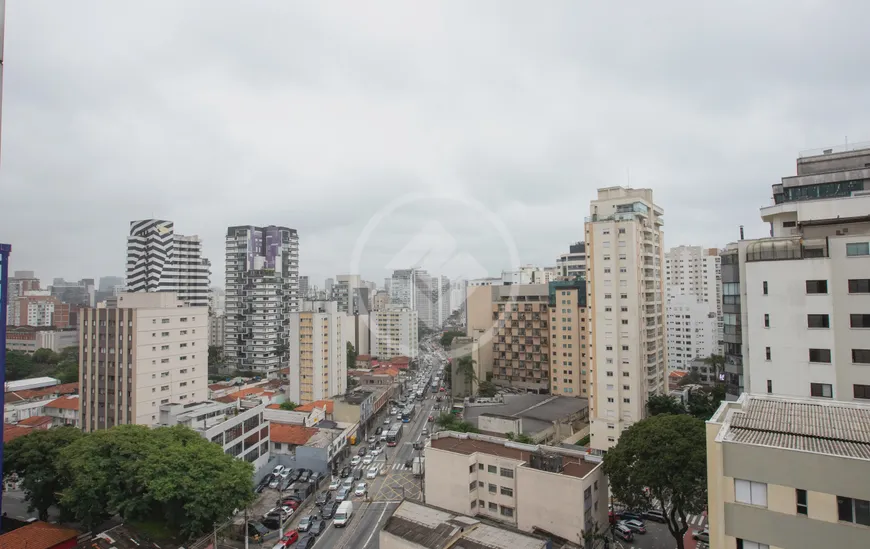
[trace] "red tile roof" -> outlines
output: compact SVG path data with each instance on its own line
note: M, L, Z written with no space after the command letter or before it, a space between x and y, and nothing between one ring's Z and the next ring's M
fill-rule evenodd
M331 400L320 400L298 406L294 411L305 412L309 412L313 411L316 406L316 408L325 409L327 414L332 414L334 409L334 402Z
M63 396L59 398L54 400L47 404L46 403L46 408L53 408L71 410L79 410L79 405L80 399L76 397Z
M296 425L273 422L270 422L270 438L272 442L280 443L284 443L296 445L303 445L317 433L319 429Z
M208 385L208 389L215 391L227 388L228 386L223 384L217 383L216 384L212 384Z
M5 392L5 403L11 403L47 397L54 395L58 395L78 393L78 382L75 382L37 389L24 390L9 392Z
M373 358L369 355L358 355L356 358L357 361L369 361Z
M32 416L23 420L18 422L18 425L21 425L34 428L46 428L50 427L53 420L51 417L43 415L36 416Z
M29 427L21 426L7 423L4 425L3 438L4 443L7 443L15 439L33 432L33 429Z
M266 407L269 409L281 409L280 406L280 404L270 404Z
M233 402L239 399L242 399L254 395L259 395L264 392L263 387L252 387L243 389L218 398L213 400L226 403Z
M40 521L36 521L0 536L0 549L52 549L79 536L79 532L75 530Z

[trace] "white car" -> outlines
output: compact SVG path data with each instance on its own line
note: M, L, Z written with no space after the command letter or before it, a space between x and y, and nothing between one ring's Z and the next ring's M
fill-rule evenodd
M357 485L354 494L356 496L363 496L366 494L367 490L367 483L363 482L362 482L358 484Z
M377 456L381 454L383 450L381 447L376 447L371 450L370 453L371 456Z
M357 455L358 456L353 456L353 457L350 463L351 466L354 467L360 464L361 460L361 457Z
M273 474L275 475L279 475L285 471L286 467L282 465L277 465L273 470Z
M384 425L390 425L391 423L391 419L392 418L388 417L383 421Z
M374 460L374 456L370 454L363 458L362 463L364 465L370 465Z
M379 467L377 466L372 466L368 471L366 475L367 480L368 479L375 479L377 476L379 472Z
M339 478L333 478L328 487L328 490L332 491L333 490L338 490L341 485L341 479Z

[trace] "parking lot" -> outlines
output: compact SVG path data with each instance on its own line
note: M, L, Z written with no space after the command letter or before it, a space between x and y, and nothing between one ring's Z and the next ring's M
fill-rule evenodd
M650 520L646 520L644 526L647 531L644 535L635 533L632 541L625 541L617 538L614 546L623 549L675 549L677 543L665 524L654 522ZM689 528L684 538L684 545L685 549L701 549L700 545L696 548L696 541L692 539L692 533L706 528L706 518L702 516L693 516L686 517Z

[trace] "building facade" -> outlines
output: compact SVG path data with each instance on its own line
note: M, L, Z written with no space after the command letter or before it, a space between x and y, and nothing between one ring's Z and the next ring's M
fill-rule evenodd
M702 331L698 333L707 341L715 341L716 345L709 353L723 354L723 327L721 257L718 249L684 245L672 248L665 254L665 281L668 304L677 300L680 307L686 307L693 297L696 303L706 306L706 313L713 313L717 321L714 333L708 333L706 325L699 327ZM669 342L669 368L677 367L672 361ZM668 326L675 317L667 316ZM697 314L701 314L699 307L695 307ZM668 332L669 339L672 333ZM692 296L687 298L680 296Z
M569 245L569 252L565 254L560 255L556 262L556 267L558 276L565 279L571 279L585 276L586 266L586 251L585 242L580 241Z
M7 325L41 327L67 328L70 323L70 305L61 301L58 297L51 295L49 291L31 290L10 300L7 306L10 315L7 321Z
M309 298L309 276L299 276L299 294L300 300L304 299Z
M24 326L22 327L7 327L7 349L22 352L31 353L43 348L51 350L56 353L67 347L78 347L79 335L77 328L69 328L61 330L49 328L37 328Z
M338 311L345 313L354 313L354 302L355 290L362 287L362 283L360 275L354 274L340 275L336 276L336 281L333 287L333 294L332 298L336 300L338 304Z
M668 369L686 371L692 360L698 358L703 359L715 354L719 354L719 323L716 311L712 310L710 304L699 300L698 296L691 294L668 295L666 323Z
M34 271L16 271L8 278L7 311L7 325L15 325L16 318L20 318L20 313L15 315L13 309L13 305L17 297L23 296L28 292L35 291L39 291L41 282L35 275Z
M870 422L870 405L770 395L743 394L736 402L725 402L707 423L707 449L708 517L711 549L865 547L870 539L870 484L867 472L870 468L870 440L866 427Z
M223 348L226 337L226 316L222 315L209 315L209 346Z
M403 307L392 307L384 311L372 311L371 316L371 355L381 360L388 360L397 356L406 356L412 359L416 358L418 353L418 311Z
M202 243L198 236L186 236L174 233L174 223L170 221L151 219L131 222L127 245L126 289L129 292L170 292L176 294L181 301L196 307L207 306L210 275L210 262L202 256Z
M608 502L608 486L600 457L558 447L519 444L486 435L440 432L433 435L424 450L425 460L424 500L430 505L471 516L482 516L528 532L549 533L570 540L582 539L581 532L591 530L596 523L600 528L607 524Z
M176 402L183 404L207 399L208 308L185 306L174 293L160 292L156 293L125 293L114 299L82 311L79 327L81 338L79 350L81 407L80 414L82 430L88 432L124 424L157 425L160 405Z
M551 383L550 392L554 395L588 398L588 329L586 284L585 280L575 278L570 280L550 282L548 286L549 318L549 332L556 337L551 338L552 344L550 372Z
M321 302L303 301L303 311L290 313L289 333L299 335L290 339L288 399L301 405L343 394L347 386L346 348L342 333L342 317L347 315L338 311L338 304L334 301Z
M551 361L550 353L549 298L549 287L545 284L492 286L493 301L489 304L492 324L492 382L498 385L507 385L538 393L549 393Z
M275 226L262 227L246 226L228 227L226 239L226 334L224 346L224 356L226 361L241 370L261 372L273 372L288 366L291 335L289 331L290 314L299 311L300 304L298 282L298 235L295 229Z
M663 394L667 388L665 332L665 301L663 235L663 210L654 203L652 189L628 189L620 187L598 189L598 198L590 203L590 217L586 220L587 284L589 327L591 333L589 354L592 365L590 400L591 447L605 451L616 444L622 431L645 416L647 399L652 395Z

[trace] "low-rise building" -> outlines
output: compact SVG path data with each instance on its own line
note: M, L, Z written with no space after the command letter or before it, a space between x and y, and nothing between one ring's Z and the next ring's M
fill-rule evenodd
M57 353L67 347L78 347L78 330L74 328L57 329L52 327L12 326L7 326L7 349L27 353L33 353L38 349L45 348Z
M553 535L571 541L581 540L582 532L604 528L608 519L608 486L600 457L559 447L520 444L485 435L440 432L435 434L425 448L425 500L428 504L471 516L479 515L514 526L522 531Z
M479 398L464 405L463 418L471 423L484 433L499 436L505 436L509 433L528 435L537 443L552 443L556 445L572 437L578 440L589 433L589 412L587 399L530 394L514 395L507 394L494 401Z
M67 426L80 427L80 417L79 413L80 401L79 395L66 395L58 398L45 405L45 415L52 418L53 426Z
M352 392L334 400L334 420L346 423L358 423L364 433L374 424L375 417L382 408L387 405L390 400L398 391L397 386L392 384L387 386L372 385L360 386Z
M318 433L318 429L302 425L274 422L273 420L270 424L270 439L272 446L272 453L275 455L293 455L297 446L303 446L313 437Z
M736 402L724 402L707 424L708 517L711 549L813 548L867 547L870 534L870 404L822 400L809 398L744 393Z
M221 446L226 454L252 463L256 471L269 461L270 451L269 424L263 418L266 404L257 399L250 400L238 400L228 403L213 401L205 401L185 404L173 403L160 405L159 426L186 425L207 439Z
M45 405L63 395L79 394L79 383L69 383L33 389L14 391L6 391L4 405L4 418L7 423L17 423L29 417L39 415L45 415Z
M545 549L551 546L548 540L529 536L515 531L486 524L475 518L453 513L405 500L401 504L387 521L379 534L378 546L382 549L478 549Z

